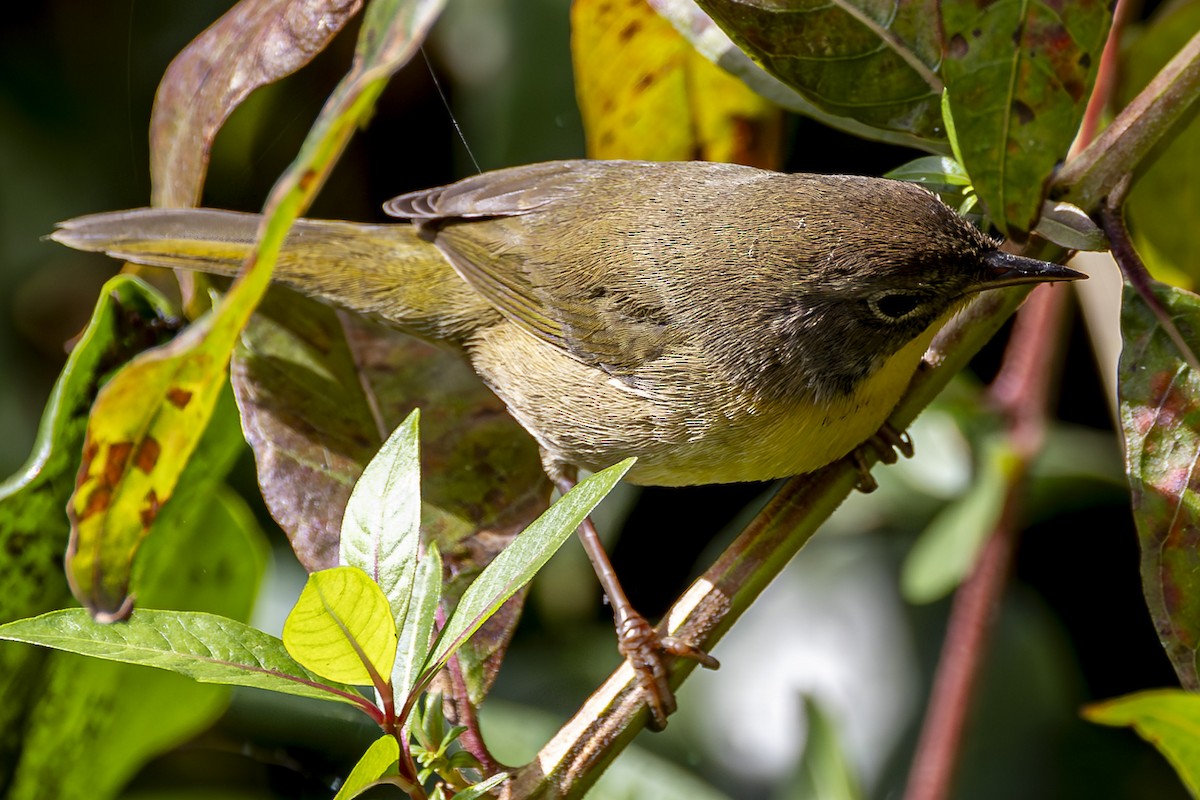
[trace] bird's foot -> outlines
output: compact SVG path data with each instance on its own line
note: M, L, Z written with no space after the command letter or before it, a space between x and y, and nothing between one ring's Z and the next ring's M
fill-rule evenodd
M889 464L897 463L900 454L909 459L915 454L912 441L906 432L898 431L888 423L885 422L878 431L856 448L851 455L852 460L859 473L857 487L862 493L869 493L878 488L878 484L870 473L870 466L867 460L867 448L873 449L882 463Z
M618 649L633 668L650 712L649 728L660 732L666 727L668 716L676 710L675 696L669 682L669 670L665 659L670 656L690 659L709 669L717 669L720 663L705 651L674 637L660 635L641 614L631 613L617 623Z

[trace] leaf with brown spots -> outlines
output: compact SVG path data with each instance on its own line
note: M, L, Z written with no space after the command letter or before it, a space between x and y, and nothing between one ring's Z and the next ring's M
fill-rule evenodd
M1184 687L1193 691L1200 689L1200 497L1200 380L1142 299L1126 286L1122 315L1123 349L1120 362L1120 410L1126 445L1126 467L1132 490L1134 514L1140 542L1143 589L1158 635ZM1158 283L1154 291L1194 353L1200 351L1200 296Z
M943 84L937 73L942 54L936 21L938 6L937 0L837 0L795 0L785 3L765 3L760 0L696 0L733 40L769 73L791 87L824 113L852 120L886 134L906 136L932 150L946 141L938 105Z
M46 406L35 447L26 465L0 485L0 587L0 623L40 614L68 603L69 592L62 573L61 555L67 544L69 529L65 508L80 456L87 415L100 382L108 371L172 332L169 304L136 278L119 275L105 284L90 322L76 344ZM16 758L22 752L18 721L37 700L36 686L46 654L31 648L8 645L0 648L0 785L8 786Z
M643 0L574 0L571 13L572 33L571 41L577 95L587 137L589 158L728 161L769 168L778 166L781 118L777 108L701 55Z
M941 3L945 58L941 66L963 162L978 194L996 225L1008 235L1022 237L1037 221L1049 179L1074 139L1094 82L1111 19L1111 4L1105 0L1055 0L1043 3L1020 0L947 0Z

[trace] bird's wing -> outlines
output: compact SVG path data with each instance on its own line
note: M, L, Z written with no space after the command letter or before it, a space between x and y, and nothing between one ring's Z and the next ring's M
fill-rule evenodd
M556 229L558 214L568 202L575 206L562 216L561 226L585 226L588 216L603 215L604 209L588 208L588 188L605 179L603 162L565 161L543 163L486 173L449 185L399 196L385 204L386 213L414 221L442 251L459 274L505 316L530 333L579 360L628 380L638 367L661 354L679 331L673 331L665 299L651 282L622 280L606 259L541 239ZM538 216L537 226L521 218Z

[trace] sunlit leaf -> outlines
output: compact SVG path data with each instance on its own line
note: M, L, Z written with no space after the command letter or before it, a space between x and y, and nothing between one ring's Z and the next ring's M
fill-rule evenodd
M399 628L397 652L392 674L392 685L397 707L402 707L416 683L430 653L438 605L442 591L442 560L435 545L430 545L428 551L418 563L405 616Z
M1176 690L1161 690L1144 692L1091 705L1084 709L1083 715L1092 722L1113 726L1131 726L1166 757L1193 796L1200 796L1200 695Z
M1158 635L1185 689L1200 689L1197 656L1200 645L1200 478L1200 380L1145 303L1129 286L1125 287L1121 323L1124 342L1119 365L1119 393L1121 421L1125 440L1127 472L1131 486L1134 515L1140 542L1143 589ZM1200 350L1200 298L1188 292L1157 284L1154 291L1194 354Z
M100 624L93 621L83 609L68 609L0 626L0 639L24 642L108 660L154 667L182 674L197 681L259 688L318 699L338 701L364 707L368 703L353 688L327 682L292 659L279 639L228 618L201 612L138 610L122 623Z
M378 783L379 779L395 772L400 753L397 739L391 735L384 735L375 741L367 750L355 765L333 800L350 800Z
M827 113L848 117L875 128L933 140L944 140L940 109L942 82L936 73L942 57L937 19L939 6L935 0L900 0L888 3L860 0L827 3L804 0L788 3L764 3L751 0L698 0L698 4L745 50L768 71Z
M1092 88L1111 18L1106 0L1065 0L1051 4L1004 0L983 4L967 0L947 0L940 4L945 50L942 72L955 120L962 161L993 221L1005 232L1020 235L1032 229L1041 208L1047 182L1073 140Z
M572 4L572 49L576 90L587 136L589 158L730 161L768 168L777 166L780 122L778 110L746 86L702 56L643 0L575 0Z
M283 630L283 642L290 654L307 668L329 680L359 685L378 685L390 676L396 654L397 638L395 625L387 599L380 587L358 567L336 567L310 574L299 599L287 618Z
M397 629L403 624L413 586L420 532L420 474L418 436L419 412L414 411L395 430L363 472L349 498L341 528L340 545L341 563L362 570L381 588L388 600Z

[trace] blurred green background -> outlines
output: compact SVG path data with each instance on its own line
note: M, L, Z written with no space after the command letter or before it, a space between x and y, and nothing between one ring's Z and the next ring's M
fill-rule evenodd
M830 716L870 798L898 795L946 621L947 600L913 607L899 597L899 567L923 526L972 482L973 464L960 422L970 415L971 386L963 384L964 402L927 415L913 432L919 454L913 462L878 472L882 488L875 496L855 496L716 651L722 671L695 674L680 695L682 710L664 735L643 734L595 796L665 797L708 792L649 755L656 754L712 788L716 797L811 798L802 781L806 695ZM1163 760L1130 732L1086 725L1076 713L1088 701L1176 683L1140 599L1136 544L1111 421L1082 326L1074 323L1057 414L1069 426L1057 431L1031 500L1029 518L968 740L957 796L973 798L1166 798L1186 796ZM117 264L40 240L56 222L79 214L144 205L149 195L146 131L155 85L172 56L232 3L200 0L184 4L47 0L8 8L0 37L0 473L10 474L27 458L41 412L70 340L85 324L100 286ZM583 137L573 95L566 0L478 0L451 3L428 48L429 59L482 169L583 154ZM148 766L129 791L136 797L321 797L371 737L370 726L340 710L244 692L215 730ZM581 551L571 543L534 587L527 614L484 717L514 760L527 756L617 663L608 614ZM473 171L425 60L418 57L389 87L369 128L358 136L312 210L312 216L384 221L380 205L394 194L451 180ZM601 528L620 533L613 556L635 604L650 616L659 615L771 488L757 485L622 492L607 504ZM252 95L217 137L205 198L206 205L256 211L350 59L353 26L299 75ZM788 169L880 174L917 154L842 136L806 120L788 121ZM276 557L258 620L271 631L297 594L300 574L275 531ZM976 360L978 378L990 378L1002 350L1002 339ZM254 502L253 463L247 454L238 470L239 488Z

